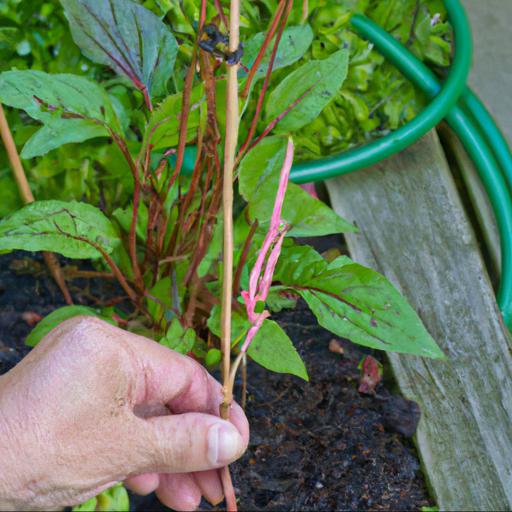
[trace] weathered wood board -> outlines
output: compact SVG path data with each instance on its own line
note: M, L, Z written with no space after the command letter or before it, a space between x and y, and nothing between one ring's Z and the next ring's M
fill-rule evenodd
M361 233L347 235L348 246L354 259L383 273L405 294L449 359L445 362L394 354L389 357L399 385L405 396L419 403L423 414L415 438L435 499L442 510L512 510L512 343L500 315L474 232L465 213L436 133L431 132L412 147L372 168L331 180L327 184L333 207L340 214L360 227Z
M485 250L487 269L492 276L495 289L501 273L501 261L499 232L491 204L477 171L472 161L457 136L447 125L443 124L438 130L445 149L452 156L451 169L459 174L465 189L459 192L466 195L472 211L479 228L481 245Z

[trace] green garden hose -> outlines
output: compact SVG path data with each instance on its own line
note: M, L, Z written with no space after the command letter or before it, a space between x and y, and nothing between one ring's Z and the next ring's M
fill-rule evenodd
M500 166L508 185L509 189L512 194L512 154L504 136L485 107L476 95L467 87L461 98L460 105L464 108L471 114L474 121L484 136L488 144L492 149L496 159Z
M332 157L296 164L291 171L291 179L297 183L319 181L355 171L372 165L408 147L428 132L442 120L457 102L465 87L471 64L472 47L471 34L465 13L458 0L445 0L446 11L453 28L455 43L455 53L450 71L441 91L413 120L398 129L379 139L360 147L352 149ZM409 72L421 76L423 65L408 52L403 52L401 45L394 46L386 43L389 36L383 29L377 32L371 32L371 38L364 34L386 58L395 64L405 58ZM351 19L352 24L359 32L369 20L362 15L354 15ZM385 37L381 46L382 31Z
M512 318L512 198L510 194L512 187L512 154L502 134L481 102L465 85L465 79L460 89L463 93L461 103L462 107L451 105L443 116L458 135L476 167L489 196L496 218L500 234L502 263L502 273L498 301L505 323L510 326ZM362 35L373 43L378 51L395 64L398 69L412 82L429 96L434 98L427 109L433 105L441 96L444 90L433 73L418 59L384 30L367 18L359 15L353 17L353 24ZM336 157L330 159L330 167L326 173L328 177L352 172L352 168L345 165L340 154L341 165L336 166ZM358 150L364 152L366 145ZM402 128L408 128L410 123Z

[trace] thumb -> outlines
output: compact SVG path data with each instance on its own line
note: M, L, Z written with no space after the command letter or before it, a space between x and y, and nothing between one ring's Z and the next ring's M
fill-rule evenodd
M145 435L140 437L148 444L146 448L150 466L144 470L165 473L202 471L222 467L232 462L241 456L247 448L247 441L243 439L237 428L229 422L212 415L197 413L184 413L184 414L153 417L142 421Z

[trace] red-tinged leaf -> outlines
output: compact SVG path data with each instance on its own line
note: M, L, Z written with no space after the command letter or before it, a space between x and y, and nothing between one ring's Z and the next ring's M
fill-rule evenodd
M127 76L145 95L163 95L167 92L166 84L173 70L178 46L175 38L160 18L147 9L132 0L61 0L71 27L73 38L86 57L98 63L110 66L119 74Z
M360 365L361 369L361 375L358 390L361 393L374 395L377 387L382 380L382 366L376 359L371 356L366 356Z

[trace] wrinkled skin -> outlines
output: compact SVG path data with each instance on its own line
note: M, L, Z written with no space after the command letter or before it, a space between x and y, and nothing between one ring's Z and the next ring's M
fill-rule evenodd
M63 323L51 332L12 370L0 378L0 510L54 509L83 502L116 482L125 481L134 492L146 494L155 490L163 503L177 510L194 510L203 496L214 504L222 500L222 488L217 469L239 458L246 448L249 434L247 421L240 407L234 403L231 412L231 423L218 418L219 405L222 399L220 385L196 362L143 337L121 330L95 318L77 317Z

